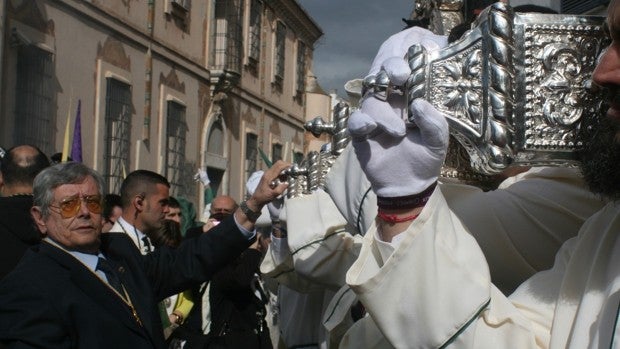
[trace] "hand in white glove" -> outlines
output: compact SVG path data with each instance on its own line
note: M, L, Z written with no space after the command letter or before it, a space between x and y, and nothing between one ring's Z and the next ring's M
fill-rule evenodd
M389 133L378 130L365 139L353 137L352 143L361 166L378 197L401 197L420 193L437 181L445 156L449 138L449 130L447 122L444 116L424 99L418 99L412 103L412 113L417 126L410 127L404 136L395 136Z
M419 99L412 103L411 110L416 125L406 126L407 110L405 95L390 94L385 102L376 98L370 92L365 98L360 109L352 114L348 122L348 129L352 136L352 143L361 166L378 197L391 198L419 194L437 181L445 156L449 137L448 124L443 115L425 100ZM428 49L437 49L446 44L446 39L421 28L414 27L401 32L389 38L382 46L369 73L374 75L381 67L385 70L393 84L403 84L411 72L404 58L409 46L419 42Z
M197 173L194 175L194 179L195 181L199 181L205 186L209 185L210 184L210 180L206 171L202 169L198 169Z
M414 44L422 44L428 51L437 50L447 45L447 38L433 33L420 27L412 27L396 34L387 39L381 46L378 53L373 62L368 75L375 75L382 69L386 71L392 85L403 86L411 73L408 63L405 58L408 48ZM361 107L348 122L348 128L352 136L365 136L371 132L378 126L394 136L404 136L406 131L404 120L407 119L407 104L405 95L394 93L389 95L386 101L378 99L371 94L364 95Z

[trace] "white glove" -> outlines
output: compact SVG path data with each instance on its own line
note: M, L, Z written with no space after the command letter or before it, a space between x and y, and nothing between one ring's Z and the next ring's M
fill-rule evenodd
M280 221L280 214L282 209L283 203L283 197L274 200L268 204L267 203L267 207L272 222L276 221Z
M266 205L268 210L271 221L279 220L280 213L283 203L283 197L278 197ZM260 180L264 173L262 170L253 172L246 184L246 189L247 193L251 196L254 192L260 181Z
M263 226L271 224L275 220L280 220L280 213L284 200L283 196L275 199L266 205L267 209L263 208L263 212L260 217L256 222L256 225ZM245 189L249 196L252 196L257 187L260 182L261 177L263 177L264 172L260 170L251 174L250 177L245 185ZM269 218L266 217L265 211L269 212Z
M198 169L197 173L194 176L194 180L196 181L200 181L204 186L208 186L210 184L210 180L206 171L202 169Z
M437 180L445 157L449 136L449 129L445 117L425 100L419 99L412 103L411 110L416 125L406 126L407 109L405 96L394 93L389 95L386 101L378 100L370 92L365 98L360 109L352 114L348 122L348 129L352 136L352 143L361 166L378 197L399 197L421 193ZM392 83L403 84L411 73L404 56L411 45L419 42L428 49L437 49L446 44L445 37L438 36L422 28L414 27L401 32L389 38L382 46L373 63L370 74L375 74L381 67L386 71Z
M412 27L396 34L387 39L381 46L378 53L373 62L368 75L375 75L383 68L387 73L392 84L400 86L404 85L411 73L410 69L405 57L409 47L415 44L422 44L428 51L437 50L447 45L447 38L433 33L420 27ZM404 136L406 131L404 121L407 117L407 108L405 95L389 94L386 102L373 97L372 94L367 94L363 99L360 110L356 112L356 117L349 117L348 128L352 136L365 136L379 126L385 131L395 136Z

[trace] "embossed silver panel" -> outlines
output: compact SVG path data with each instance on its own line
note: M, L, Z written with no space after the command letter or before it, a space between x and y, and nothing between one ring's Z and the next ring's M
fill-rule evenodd
M598 56L609 41L602 28L604 17L514 13L510 7L502 3L496 3L485 10L469 32L462 39L439 51L427 52L420 44L410 47L408 58L412 73L407 84L409 102L419 97L425 98L448 117L452 135L467 149L474 170L487 174L497 173L512 165L541 165L572 166L576 160L575 150L580 146L574 138L583 117L594 116L600 108L600 98L590 91L590 79Z

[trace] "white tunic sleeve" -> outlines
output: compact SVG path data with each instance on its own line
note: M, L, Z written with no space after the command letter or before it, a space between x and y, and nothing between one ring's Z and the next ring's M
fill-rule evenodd
M450 210L440 190L436 189L420 216L412 223L398 247L388 259L383 262L374 238L376 226L372 226L365 236L360 256L347 273L346 281L358 296L387 340L396 348L437 348L454 344L458 347L483 348L537 348L537 342L531 321L518 311L503 294L492 285L486 261L475 239L467 232L458 218Z

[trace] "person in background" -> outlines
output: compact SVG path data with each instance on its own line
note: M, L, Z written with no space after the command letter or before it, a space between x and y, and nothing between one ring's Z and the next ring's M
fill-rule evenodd
M211 312L211 345L215 347L228 348L271 349L273 346L268 325L266 321L268 297L263 289L259 267L270 242L270 229L264 229L259 222L261 218L262 212L256 221L257 238L255 242L234 261L213 276L209 289L209 300ZM210 219L221 221L222 217L229 214L230 210L236 206L231 197L221 197L217 202L212 202ZM248 196L252 195L255 191L259 181L253 178L262 178L253 174L246 185Z
M204 222L198 221L197 216L196 210L194 205L191 201L184 197L181 196L176 198L180 204L182 220L181 221L181 232L184 238L189 229L200 226L204 225Z
M231 197L226 195L221 195L214 198L210 205L209 212L209 217L206 223L201 227L195 227L191 229L186 232L187 237L194 237L208 231L212 228L218 224L225 218L232 214L237 208L237 204L235 200Z
M146 170L137 170L132 172L126 177L121 185L121 196L123 207L123 213L111 229L109 233L124 233L133 241L137 249L143 254L147 254L153 251L154 247L148 236L162 226L165 217L169 210L169 184L166 178L154 172Z
M39 243L41 239L41 234L34 224L30 212L33 203L32 188L34 179L38 173L51 164L43 152L35 146L27 145L20 145L8 149L0 162L0 238L2 242L0 246L0 280L9 273L17 264L28 248Z
M165 312L162 312L162 322L164 326L164 336L168 339L177 328L184 322L191 310L194 304L191 295L191 291L187 290L167 298L163 302ZM172 248L178 248L182 241L181 228L179 223L175 221L166 219L161 227L149 236L155 248L158 249L164 246ZM170 339L170 348L180 344L182 339ZM171 343L175 341L178 343Z
M194 306L187 317L187 319L179 329L178 337L188 339L186 349L201 348L211 339L210 333L211 329L211 307L209 298L210 290L210 283L203 283L202 285L195 287L191 290L191 297L194 301ZM210 217L205 225L191 228L186 231L185 239L193 239L206 233L207 234L215 227L228 218L238 207L237 202L230 196L222 195L217 197L212 201L210 209Z
M107 194L104 196L103 209L103 220L102 232L107 232L111 230L117 220L122 214L122 201L120 195L114 194Z
M50 164L53 165L57 164L62 162L62 156L63 156L62 152L57 152L50 156ZM69 156L67 159L67 161L73 161L73 159Z
M165 219L177 222L178 224L182 226L182 222L183 218L180 202L174 197L170 196L168 202L168 211L165 216Z

